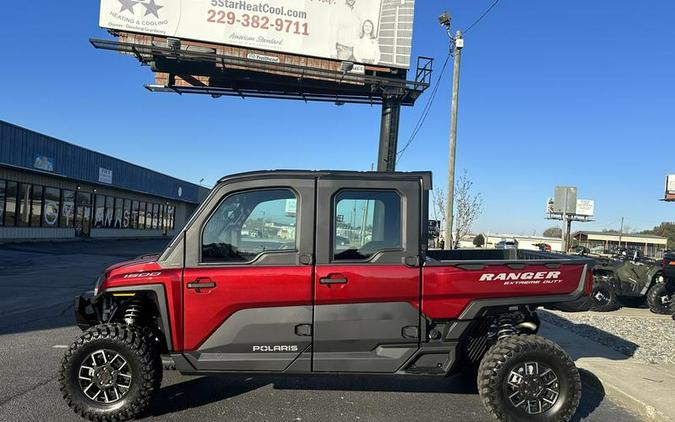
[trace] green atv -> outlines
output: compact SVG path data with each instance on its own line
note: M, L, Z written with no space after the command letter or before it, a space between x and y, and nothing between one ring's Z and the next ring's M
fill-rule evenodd
M606 312L615 310L622 306L640 307L646 302L652 312L660 314L671 314L670 305L671 294L669 285L664 277L663 266L661 262L653 261L643 257L640 251L621 249L610 258L596 258L596 264L593 269L594 285L592 297L594 302L592 310L600 312Z

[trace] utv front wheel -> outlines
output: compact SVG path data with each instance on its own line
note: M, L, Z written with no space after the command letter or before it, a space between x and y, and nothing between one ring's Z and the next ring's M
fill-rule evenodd
M656 283L647 291L647 301L650 309L653 313L662 314L668 314L672 313L671 308L671 302L675 293L675 292L670 290L667 283Z
M147 406L153 394L160 387L162 376L162 363L158 352L151 337L143 330L119 324L106 324L91 328L79 337L70 347L62 360L59 377L62 395L70 407L79 415L90 420L103 421L115 421L131 419L140 414Z
M478 387L480 396L488 412L498 420L503 422L522 421L569 421L575 413L581 396L581 385L579 372L570 358L558 345L542 337L531 335L519 335L499 340L486 354L480 364L478 376Z
M594 286L591 295L593 303L591 310L598 312L608 312L617 310L620 306L616 292L610 284L606 282L601 282Z

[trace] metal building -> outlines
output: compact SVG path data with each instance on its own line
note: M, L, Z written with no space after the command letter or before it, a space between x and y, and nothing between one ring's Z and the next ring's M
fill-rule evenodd
M645 256L656 258L662 258L667 247L668 239L664 237L660 236L645 234L623 234L608 232L579 231L572 235L579 245L589 248L592 252L602 254L609 254L614 250L618 248L623 248L641 250Z
M171 236L185 224L188 218L208 193L208 189L130 163L28 130L0 120L0 241L27 239L63 239L79 237L107 238Z

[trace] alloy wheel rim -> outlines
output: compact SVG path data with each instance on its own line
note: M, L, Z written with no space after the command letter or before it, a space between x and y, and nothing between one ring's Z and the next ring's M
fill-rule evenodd
M110 404L120 401L128 392L132 383L132 379L131 368L126 359L116 352L108 349L99 349L90 354L83 360L78 372L78 379L80 387L87 398L95 402L105 404Z
M540 362L525 362L517 365L510 371L506 380L506 388L511 405L521 410L530 415L536 415L544 413L550 410L557 402L560 396L560 384L558 376L552 368Z
M597 290L594 296L595 299L598 304L603 305L607 304L609 301L609 295L607 294L602 290Z

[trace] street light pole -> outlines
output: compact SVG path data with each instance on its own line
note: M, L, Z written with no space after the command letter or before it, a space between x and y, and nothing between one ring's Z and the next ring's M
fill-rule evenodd
M455 244L452 233L453 221L455 178L456 145L457 135L457 125L458 103L461 57L461 53L464 43L461 30L457 32L454 38L451 36L453 43L453 52L454 56L452 94L451 117L448 169L448 190L446 210L445 244L447 249L454 249Z

